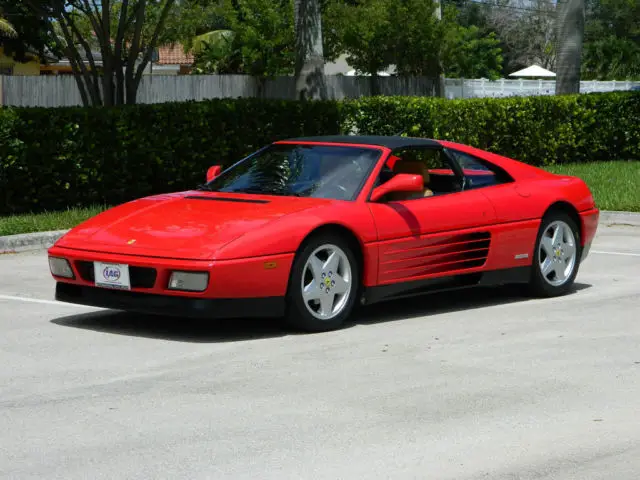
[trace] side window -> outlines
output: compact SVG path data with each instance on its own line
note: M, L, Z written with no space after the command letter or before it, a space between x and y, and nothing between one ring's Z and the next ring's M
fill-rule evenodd
M465 190L480 188L508 183L512 181L508 174L498 167L491 166L474 156L456 150L448 149L448 153L452 156L463 172L465 179Z
M393 151L393 155L398 158L393 165L393 174L404 173L410 173L422 175L424 180L424 191L422 195L415 196L415 198L420 198L459 192L462 190L462 180L453 167L452 161L441 149L431 148L406 148Z

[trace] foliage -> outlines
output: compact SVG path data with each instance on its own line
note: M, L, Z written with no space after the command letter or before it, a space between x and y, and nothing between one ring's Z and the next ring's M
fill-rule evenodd
M0 0L0 44L4 49L5 54L11 56L18 62L25 62L31 60L31 55L38 55L43 62L46 51L53 53L57 53L55 39L46 21L33 13L24 0Z
M12 23L8 20L0 16L0 37L9 38L17 38L17 32L14 27ZM0 15L2 12L0 9Z
M499 41L494 33L483 36L478 28L473 26L468 28L458 27L452 28L457 34L451 41L444 53L444 70L449 78L486 78L492 80L496 80L502 77L502 52Z
M357 132L361 134L394 134L405 130L407 135L450 140L468 144L540 166L623 158L640 160L640 95L631 91L599 94L488 99L451 100L426 97L367 97L344 102L326 101L303 102L250 99L221 99L209 101L128 106L108 109L88 108L7 108L0 110L0 214L41 211L98 204L112 205L145 195L191 188L203 182L207 167L216 164L229 165L255 150L275 140L295 136Z
M232 30L214 30L192 38L192 51L194 54L194 59L193 74L208 74L225 72L230 73L240 73L241 68L241 64L235 39L236 35Z
M347 53L347 61L359 72L373 74L395 64L399 75L435 77L439 74L439 59L441 59L446 76L471 78L481 76L492 79L499 78L502 71L502 55L499 41L494 33L473 25L465 25L459 21L466 13L454 6L446 7L441 22L435 17L434 2L419 0L357 0L355 3L328 2L326 14L326 24L331 26L326 36L327 49L331 58L335 58L343 51Z
M449 100L424 97L369 97L346 103L343 108L344 129L349 132L354 129L361 134L393 134L403 130L411 136L445 139L468 144L514 158L535 165L547 165L618 158L640 159L640 95L628 92L555 97L551 96Z
M247 74L262 77L267 76L284 75L293 73L295 60L294 51L293 6L292 0L221 0L217 11L220 17L224 19L225 29L234 33L223 37L231 41L222 48L219 42L207 46L196 57L196 73L226 73Z
M448 78L487 78L493 80L501 78L503 63L502 49L500 45L500 41L495 33L491 31L486 31L475 25L465 25L458 23L458 17L460 13L456 8L446 8L443 21L444 31L443 38L444 42L442 55L444 70Z
M508 0L497 4L492 4L484 6L480 9L473 7L479 21L477 25L485 34L493 32L499 40L504 59L504 76L523 68L536 64L551 70L555 70L556 58L556 30L557 6L564 3L551 0L534 0L524 3L513 0Z
M396 40L392 46L396 54L394 59L397 66L398 73L402 75L408 75L425 76L435 78L440 74L440 63L446 41L448 22L438 20L435 15L435 5L434 1L414 0L404 0L400 2L393 2L390 11L391 17L400 21L393 23L393 29Z
M29 8L29 14L45 22L58 48L70 61L84 106L134 104L141 79L165 26L166 21L177 0L103 0L99 2L84 0L19 0Z
M0 110L0 214L41 211L98 204L113 205L144 195L194 187L203 182L207 168L215 164L229 165L275 139L321 133L336 134L340 127L339 106L334 102L306 102L247 99L217 99L209 101L128 106L108 108L5 108Z
M590 0L587 4L587 16L585 28L585 35L584 58L582 68L582 75L585 80L627 80L640 79L640 3L636 0Z
M221 11L217 1L205 0L178 0L173 7L158 38L158 45L173 44L182 44L187 51L195 47L199 36L206 36L208 32L227 29L229 25ZM151 32L152 21L147 21L145 31L147 37Z
M393 21L391 10L395 2L391 0L357 0L352 3L336 1L327 4L324 12L325 36L325 45L324 49L328 58L336 58L342 53L347 54L347 62L359 72L373 74L386 69L394 60L394 42L395 32L403 19L398 19L397 23Z

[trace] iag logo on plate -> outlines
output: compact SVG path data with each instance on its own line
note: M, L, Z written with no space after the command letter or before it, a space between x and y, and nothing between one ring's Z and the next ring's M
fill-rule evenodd
M120 278L121 274L120 270L116 267L105 267L103 271L103 276L105 280L110 281L116 281Z

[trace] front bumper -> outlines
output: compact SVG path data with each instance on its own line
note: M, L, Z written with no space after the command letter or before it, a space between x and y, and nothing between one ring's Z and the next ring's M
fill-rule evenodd
M65 259L70 263L74 278L52 277L58 282L86 287L96 287L93 268L93 261L127 265L129 270L131 291L137 293L164 296L175 296L185 298L214 299L243 299L285 297L287 290L290 270L294 254L287 254L258 257L251 257L232 260L200 261L126 255L75 249L54 246L48 250L49 256ZM202 292L172 290L169 286L171 275L175 271L186 272L209 272L208 287Z
M285 310L285 302L284 297L238 298L198 298L107 289L63 282L56 282L55 299L64 302L109 309L129 311L148 314L189 318L205 318L209 319L224 318L248 318L283 317Z

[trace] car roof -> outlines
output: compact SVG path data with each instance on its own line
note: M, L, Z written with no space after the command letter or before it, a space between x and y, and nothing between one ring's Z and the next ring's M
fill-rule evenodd
M435 140L431 139L397 136L368 136L346 135L328 135L326 136L317 136L293 138L281 141L286 142L307 142L330 143L358 144L361 145L372 145L390 148L393 150L401 148L416 147L438 147L442 145Z

